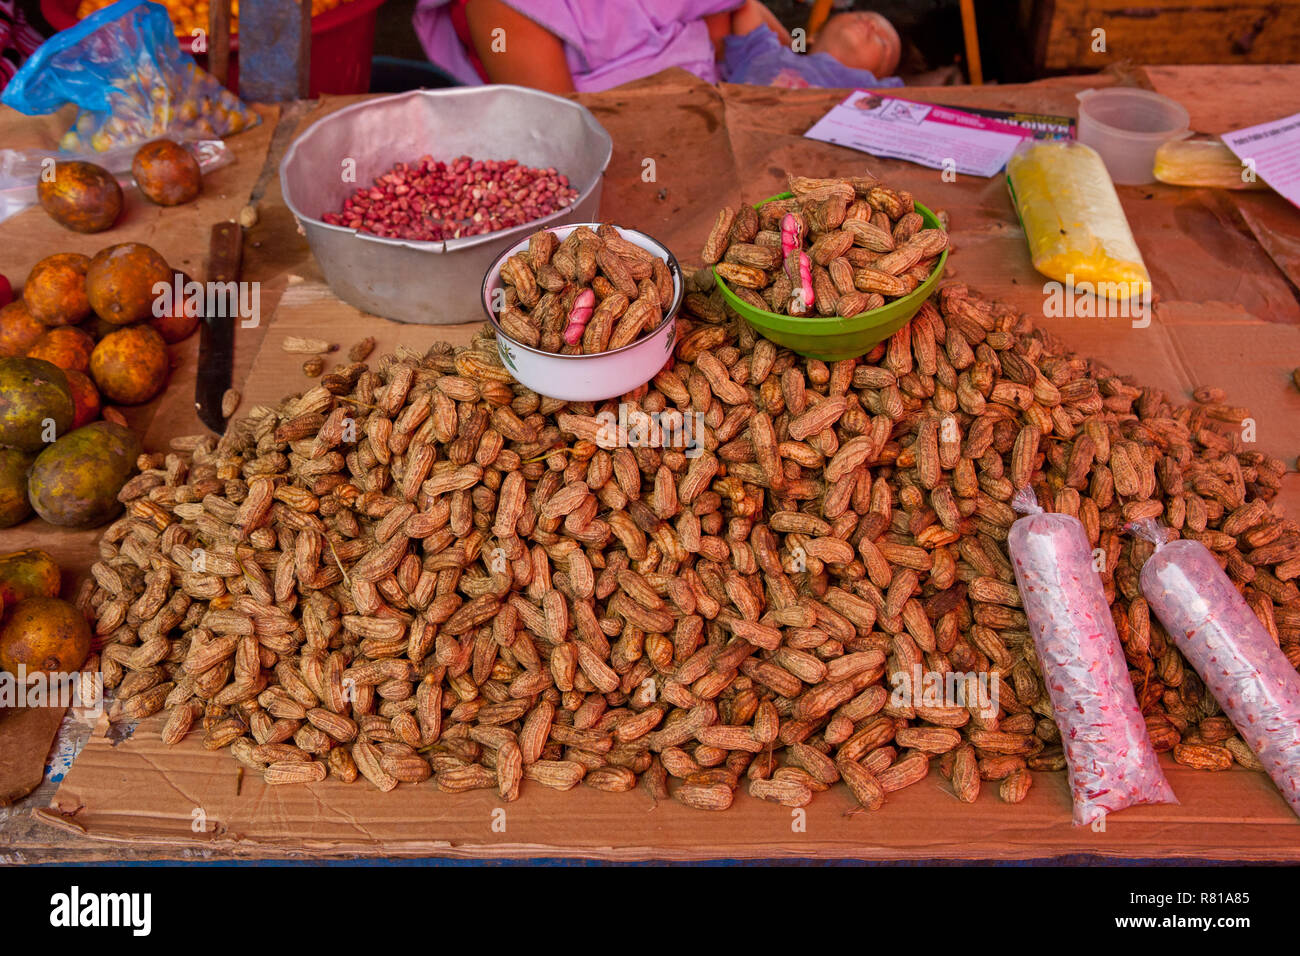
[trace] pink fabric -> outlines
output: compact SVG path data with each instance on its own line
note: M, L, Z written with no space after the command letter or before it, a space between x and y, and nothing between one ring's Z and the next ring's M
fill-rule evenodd
M741 0L510 0L508 5L557 36L563 43L575 87L580 91L601 91L675 66L685 69L710 83L720 79L704 17L737 8ZM454 29L447 0L420 0L412 23L430 61L466 85L481 85L482 81Z
M3 89L25 59L29 56L43 43L45 38L28 23L22 10L17 8L13 0L0 0L0 89Z

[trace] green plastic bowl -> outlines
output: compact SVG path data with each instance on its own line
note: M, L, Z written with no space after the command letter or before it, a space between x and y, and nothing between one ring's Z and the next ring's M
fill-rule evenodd
M825 361L836 361L859 357L903 327L921 307L942 277L948 252L945 248L930 276L912 292L879 308L849 317L827 316L794 317L757 309L738 298L715 271L715 280L728 304L766 338L803 356ZM915 210L921 215L927 228L942 228L936 216L922 204L915 202ZM787 192L757 204L756 209L768 202L789 198L792 194Z

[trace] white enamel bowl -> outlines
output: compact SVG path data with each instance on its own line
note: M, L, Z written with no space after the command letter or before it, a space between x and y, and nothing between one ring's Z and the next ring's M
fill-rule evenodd
M503 363L520 383L544 396L565 401L603 401L620 396L648 382L666 365L676 341L676 315L684 295L684 282L679 265L670 251L656 240L638 231L616 227L622 237L665 261L673 279L674 297L661 325L626 346L594 355L567 355L550 353L518 342L504 332L492 305L498 291L505 286L500 274L502 264L511 256L527 249L529 240L525 238L502 252L487 272L482 287L483 307L496 332L499 353ZM596 230L600 223L591 222L560 226L551 230L561 241L582 224Z

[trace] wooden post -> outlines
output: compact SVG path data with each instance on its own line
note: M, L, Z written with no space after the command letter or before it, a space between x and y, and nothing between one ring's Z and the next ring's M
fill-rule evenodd
M830 17L832 6L832 0L815 0L811 8L806 28L810 45Z
M966 55L970 81L972 85L983 85L982 70L975 15L974 0L960 0L960 7Z
M210 0L209 12L208 59L208 72L223 85L228 83L231 24L231 0Z
M240 59L239 82L241 97L249 101L273 102L307 98L309 91L311 28L311 0L243 0L240 11L239 46Z

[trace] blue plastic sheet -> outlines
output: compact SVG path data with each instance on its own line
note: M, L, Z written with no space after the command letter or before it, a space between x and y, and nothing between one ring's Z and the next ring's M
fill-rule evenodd
M255 125L260 118L180 50L169 15L163 6L143 0L120 0L59 33L42 45L14 76L0 97L0 102L28 115L48 114L71 102L80 107L76 120L60 142L61 149L77 153L99 153L165 136L184 139L212 139Z

